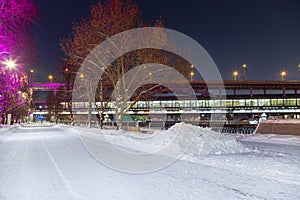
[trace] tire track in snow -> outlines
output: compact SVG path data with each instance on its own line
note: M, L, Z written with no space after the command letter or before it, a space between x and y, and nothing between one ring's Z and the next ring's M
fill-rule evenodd
M44 148L47 154L55 168L57 173L63 184L65 186L69 193L72 197L73 200L84 200L84 198L73 189L70 183L67 179L63 174L57 163L51 154L45 143L44 139L40 136L39 136L42 142Z

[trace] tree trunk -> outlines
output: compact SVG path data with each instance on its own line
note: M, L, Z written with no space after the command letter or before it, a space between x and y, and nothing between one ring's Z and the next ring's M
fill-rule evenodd
M91 128L91 124L92 112L92 103L90 98L89 97L88 106L88 124L87 124L89 128Z
M123 121L122 123L123 112L122 112L120 107L118 108L116 108L116 114L117 128L118 130L122 130L123 128Z

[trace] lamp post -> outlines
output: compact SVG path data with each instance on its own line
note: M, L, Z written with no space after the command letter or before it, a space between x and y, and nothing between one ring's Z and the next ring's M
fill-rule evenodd
M194 72L192 72L190 73L191 79L192 82L193 80Z
M1 63L9 70L12 70L16 68L17 66L17 65L16 61L10 58L5 60ZM11 113L10 113L12 109L11 107L6 107L7 117L7 124L10 125L12 124L12 119L13 121L12 117L13 117ZM1 96L1 100L2 100L1 104L2 104L0 108L1 110L1 112L3 108L6 100L4 99L6 99L6 95L10 96L9 95L9 93L8 93L2 97L2 93ZM12 75L13 79L15 79L16 75L14 74ZM18 92L20 92L19 90Z
M280 73L282 81L284 81L287 74L287 71L286 70L282 70L284 71L280 71L282 72Z
M27 82L32 83L33 81L33 79L34 69L31 69L30 72L29 77L29 81Z
M191 81L193 81L194 73L194 65L191 65L191 70L190 75Z
M52 83L53 79L53 75L49 75L48 78L51 83Z
M248 65L244 64L242 65L243 69L244 80L247 80L247 76L246 72L247 66Z
M239 73L236 69L233 73L234 80L237 80L237 75L238 77Z

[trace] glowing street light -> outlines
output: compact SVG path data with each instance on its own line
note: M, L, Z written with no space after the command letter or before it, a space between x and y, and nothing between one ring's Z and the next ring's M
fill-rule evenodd
M282 70L280 74L283 81L284 79L285 81L286 74L287 76L287 72L288 71L284 70L283 71Z
M233 73L234 80L237 80L237 75L238 77L239 73L236 69Z
M191 78L191 80L193 80L194 74L193 70L190 74Z
M12 69L16 68L17 65L15 60L12 60L11 58L9 59L8 59L1 63L4 64L7 68Z
M34 69L31 69L30 72L28 79L28 81L30 84L33 80Z
M53 75L49 75L48 78L52 84L53 79Z
M242 65L243 69L244 80L247 80L247 76L246 72L247 66L248 65L244 64Z
M65 72L68 72L70 70L67 68L65 68Z
M194 75L194 65L191 65L191 69L190 76L192 82Z

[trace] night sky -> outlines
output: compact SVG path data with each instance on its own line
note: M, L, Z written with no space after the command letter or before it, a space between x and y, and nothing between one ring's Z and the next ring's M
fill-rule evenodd
M280 72L284 67L288 72L287 79L300 79L300 73L297 66L300 62L300 1L296 0L199 0L195 1L171 0L135 0L141 10L144 22L154 22L157 18L162 17L167 28L173 29L188 35L197 41L206 49L218 66L224 79L232 79L232 71L237 68L241 70L243 62L247 64L247 73L248 79L260 79L264 80L271 79L280 80ZM71 32L74 19L78 20L89 15L90 6L97 0L40 0L39 4L40 10L40 16L39 27L35 30L37 38L40 63L36 67L35 81L45 81L49 73L57 74L57 66L63 56L59 46L59 38L68 36Z

